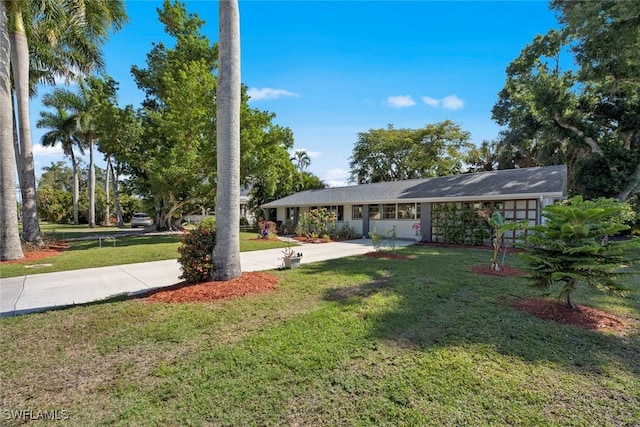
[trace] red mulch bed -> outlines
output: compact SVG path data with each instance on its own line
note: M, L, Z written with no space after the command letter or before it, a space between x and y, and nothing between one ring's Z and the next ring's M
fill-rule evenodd
M272 274L261 272L245 272L238 278L223 282L211 282L189 285L183 282L172 287L159 290L143 298L147 301L172 303L177 302L209 302L269 292L273 290L278 284L278 278Z
M627 328L622 319L616 316L588 306L578 305L576 310L570 308L564 303L546 299L526 298L522 298L513 302L511 306L518 310L525 311L541 319L554 321L558 323L573 325L588 330L612 330L618 332Z
M519 270L514 268L507 265L499 267L501 269L497 271L492 269L490 265L478 265L471 267L471 271L477 274L489 275L501 277L522 276L526 274Z
M516 309L521 311L525 311L540 319L554 321L558 323L574 325L583 329L592 330L606 330L621 331L627 327L620 318L600 310L590 307L581 305L577 305L577 310L567 307L565 303L546 299L526 298L521 298L512 303L511 306ZM489 275L501 277L520 276L526 274L518 269L503 265L499 271L492 270L489 265L480 265L471 267L471 271L477 274Z
M407 255L399 254L391 252L384 251L384 252L380 251L382 252L369 252L364 255L366 256L378 259L411 259L411 257Z
M14 260L0 261L0 264L9 264L22 263L26 264L43 259L55 256L67 249L68 245L64 243L58 242L53 243L49 243L45 248L36 249L24 250L24 258L18 260Z

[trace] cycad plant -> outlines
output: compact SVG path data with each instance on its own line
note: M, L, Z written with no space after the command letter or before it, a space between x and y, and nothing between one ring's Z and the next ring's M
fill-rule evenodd
M630 227L616 220L623 208L621 203L613 206L593 207L585 209L576 199L574 205L570 199L567 204L546 206L543 210L544 224L530 228L522 246L526 251L523 256L527 264L527 269L533 286L548 289L555 284L559 284L561 288L560 296L565 298L568 307L577 309L571 297L580 284L585 284L594 288L621 294L626 289L618 280L619 276L626 273L624 268L640 260L640 239L608 239L607 236L612 236Z

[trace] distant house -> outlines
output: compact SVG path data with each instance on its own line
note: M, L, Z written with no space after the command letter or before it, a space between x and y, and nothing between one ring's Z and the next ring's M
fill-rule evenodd
M247 223L251 224L255 221L255 217L254 213L249 204L250 198L251 187L247 186L243 186L240 191L240 217L246 219Z
M422 233L427 241L440 241L441 237L432 217L432 212L444 204L453 204L458 207L487 208L500 211L507 219L529 220L531 225L541 224L541 208L566 197L567 179L566 165L502 170L433 178L386 182L304 191L264 204L263 208L272 213L268 219L280 222L291 221L294 225L302 213L318 208L326 208L336 213L339 225L347 223L364 237L375 227L379 233L385 232L395 226L399 238L411 238L415 235L414 224L420 222Z

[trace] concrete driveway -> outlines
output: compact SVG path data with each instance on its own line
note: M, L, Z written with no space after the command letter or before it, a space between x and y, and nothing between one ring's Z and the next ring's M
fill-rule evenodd
M0 279L0 317L23 314L55 308L104 300L118 296L131 296L159 288L170 286L180 282L180 267L176 259L159 261L43 274L36 274L14 278ZM369 238L348 241L317 244L304 244L296 249L303 253L303 264L356 255L361 255L374 250ZM241 265L243 271L260 271L276 269L281 264L282 249L270 249L261 251L241 252ZM411 245L413 241L397 241L398 246Z

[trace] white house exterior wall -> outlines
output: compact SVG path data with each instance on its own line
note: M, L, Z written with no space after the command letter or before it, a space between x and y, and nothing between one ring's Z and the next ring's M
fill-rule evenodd
M548 204L553 204L556 199L550 198L529 199L517 199L501 200L507 209L505 216L508 219L522 220L527 219L531 226L541 222L541 208ZM431 224L431 219L424 208L425 204L422 202L422 218L414 219L369 219L369 232L376 229L378 233L390 233L393 227L395 226L398 238L405 239L414 239L415 235L415 231L413 225L417 223L426 224ZM347 224L355 230L358 235L363 235L364 223L364 219L352 219L354 205L348 204L344 204L343 221L336 222L336 228L340 229L343 225ZM277 221L287 221L285 207L277 207ZM437 242L437 237L435 233L430 235L428 230L423 230L423 235ZM311 207L307 206L303 206L299 208L299 214L308 213ZM480 202L480 200L466 200L465 202L472 203ZM495 200L483 200L483 202L495 202ZM449 202L458 205L464 202ZM513 208L516 214L507 211ZM404 200L400 203L407 203ZM377 203L369 205L377 205Z

